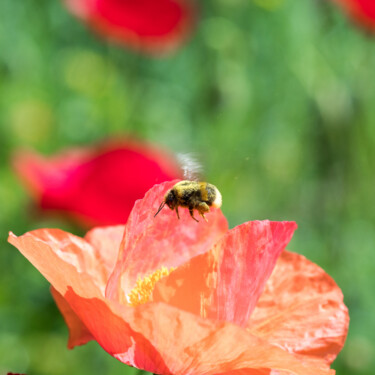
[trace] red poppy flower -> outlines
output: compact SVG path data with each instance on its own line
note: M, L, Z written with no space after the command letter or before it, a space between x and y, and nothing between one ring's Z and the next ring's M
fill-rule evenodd
M116 142L108 143L92 148L71 149L49 158L45 158L32 152L19 152L14 159L14 167L43 210L57 210L71 214L81 222L87 225L109 225L125 223L136 200L141 198L154 184L181 177L181 172L173 157L165 152L152 146L131 141Z
M333 0L337 3L344 8L347 13L358 23L370 31L375 32L375 2L372 0Z
M296 228L295 222L252 221L228 230L227 223L220 210L213 210L207 215L208 221L194 222L185 210L181 210L179 221L174 212L166 208L154 219L154 215L166 191L177 181L155 185L143 199L136 202L126 226L94 228L83 239L57 229L36 230L17 237L11 233L9 240L46 278L52 285L52 293L70 329L69 348L94 339L110 354L124 363L158 374L223 374L240 375L291 374L312 375L335 374L328 366L343 346L348 328L348 315L340 289L323 270L300 255L283 251Z
M69 10L99 33L113 41L135 49L153 53L158 53L168 51L178 46L191 30L195 19L195 11L192 0L78 0L64 0Z

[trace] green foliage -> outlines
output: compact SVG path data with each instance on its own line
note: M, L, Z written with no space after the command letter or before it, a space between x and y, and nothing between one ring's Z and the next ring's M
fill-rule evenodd
M11 152L18 147L34 148L44 153L52 153L64 147L85 144L120 133L129 134L161 144L174 151L195 153L204 166L208 180L220 188L223 195L223 210L232 226L253 219L295 220L300 225L289 249L302 253L326 269L342 288L350 310L351 324L347 344L334 365L340 375L372 374L375 366L375 279L373 275L375 260L375 171L375 41L354 28L332 4L319 1L264 0L204 0L198 29L190 42L175 55L162 59L151 59L107 44L70 16L59 2L43 0L1 0L0 5L0 240L0 374L9 370L34 374L129 374L137 371L116 361L94 343L69 351L65 348L67 331L49 293L48 283L15 249L6 243L7 232L12 229L17 235L38 227L58 227L81 234L78 229L62 219L44 219L33 210L30 200L13 174L10 165Z

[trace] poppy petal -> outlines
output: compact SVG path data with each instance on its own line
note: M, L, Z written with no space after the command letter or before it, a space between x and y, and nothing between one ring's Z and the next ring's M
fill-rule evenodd
M100 257L100 263L105 267L106 271L106 283L116 263L117 259L122 238L123 238L125 227L124 225L117 225L119 226L98 227L91 229L83 238L92 245L97 251L97 253Z
M139 0L135 1L129 0L65 0L66 5L71 12L104 36L113 41L136 49L154 53L163 52L173 49L185 38L190 31L194 23L196 13L192 1L186 0Z
M166 207L155 217L154 216L163 200L165 193L176 184L178 180L157 185L149 190L143 199L136 202L127 222L124 236L117 263L111 276L106 291L106 297L126 303L126 296L134 286L138 278L142 278L163 267L177 267L197 255L207 251L227 232L228 226L226 219L220 210L214 208L207 214L208 222L202 220L198 223L191 218L186 208L180 209L180 221L176 216L175 212Z
M54 299L57 306L64 318L69 330L68 348L71 349L78 345L83 345L90 341L95 339L93 337L87 328L81 321L64 298L55 288L51 287L51 293Z
M61 269L60 264L67 264L76 269L79 274L85 275L95 287L102 295L104 293L108 272L103 264L99 250L83 239L58 229L39 229L27 233L19 237L10 232L8 241L19 249L28 260L38 268L39 271L49 280L52 274ZM44 259L38 251L42 251L47 251L50 259L50 264L48 264L47 255ZM54 287L62 294L61 288L53 284ZM61 278L69 278L69 274L65 275L61 274ZM63 285L66 285L64 280Z
M61 295L78 318L70 316L76 325L73 329L74 338L82 342L89 337L80 335L77 329L83 329L83 325L88 330L99 344L112 355L116 353L122 353L123 362L133 366L144 363L147 368L159 369L161 361L160 356L142 335L133 331L127 322L115 315L107 305L111 301L104 301L102 292L95 283L92 276L85 272L86 268L75 262L75 256L70 257L63 254L64 250L72 250L73 254L78 247L82 247L82 243L77 245L77 237L58 230L37 230L18 237L10 233L8 241L16 247L42 274L51 284L58 293L53 296ZM64 318L69 314L69 308L63 303ZM82 325L78 326L80 321Z
M330 374L335 372L314 366L306 366L289 353L258 338L237 325L205 319L164 304L152 303L136 307L127 318L134 330L142 333L157 350L163 359L165 364L171 373L176 374L190 373L197 374L223 374L229 371L242 369L255 370L277 369L287 371L293 374L309 375ZM114 356L121 360L121 356Z
M348 311L343 302L343 296L341 290L330 276L322 269L301 255L285 251L279 259L273 273L268 281L248 324L250 331L272 343L293 352L319 360L323 359L329 364L334 360L344 344L347 333L349 321Z
M44 231L40 230L17 237L10 233L9 242L16 246L38 269L65 299L76 314L102 347L112 355L123 362L154 373L172 374L193 373L200 375L210 373L219 374L234 370L247 369L276 369L298 375L320 375L333 374L334 372L314 366L305 365L291 354L251 334L239 326L205 319L161 303L150 303L133 308L119 305L117 302L103 299L100 291L87 273L81 271L68 259L56 251L55 240L49 240ZM71 237L61 243L75 240ZM56 237L60 233L53 233ZM57 238L63 239L63 235Z
M242 369L240 370L236 370L228 371L224 373L218 374L214 374L217 375L260 375L270 375L272 374L272 370L265 369L253 370L246 369ZM280 374L273 374L276 375L282 375Z
M143 144L128 140L119 142L109 142L97 147L68 150L48 159L43 158L30 152L18 152L15 157L14 165L16 170L38 201L42 209L59 211L69 213L87 225L113 225L125 223L136 200L141 198L154 184L180 177L181 173L179 168L170 155L161 150L147 144Z
M333 0L338 4L343 7L350 16L360 25L373 32L375 32L375 2L372 0Z
M257 375L266 374L266 370L276 369L297 375L332 375L335 371L317 366L304 364L288 352L270 344L255 336L238 326L202 318L164 304L156 303L151 303L131 308L120 305L114 301L95 298L85 298L76 294L70 287L64 296L72 307L79 315L104 349L120 361L150 372L161 374L174 374L193 373L199 375L210 373L215 374L223 374L236 370L248 370L251 375L253 370L261 370Z
M63 152L60 154L48 159L48 160L31 150L20 150L14 153L12 161L14 169L31 194L34 198L40 200L46 189L62 183L69 178L70 171L73 170L90 156L89 150L81 149L72 149L67 152Z
M104 265L106 273L104 277L105 281L106 282L113 268L117 258L118 251L124 231L124 226L118 225L120 226L106 227L100 227L92 229L85 235L84 239L92 245L98 252L100 265ZM78 345L82 345L94 339L88 330L71 308L64 298L55 288L51 287L51 293L69 329L69 333L68 348L71 349ZM90 263L93 267L97 264Z
M205 317L233 322L240 325L246 325L250 315L276 263L277 259L290 240L297 225L293 222L271 222L267 220L249 222L241 225L231 230L207 253L195 258L158 282L155 287L153 295L153 301L162 301L180 308Z
M220 319L234 322L241 325L246 324L263 290L265 285L275 266L277 259L290 241L298 225L294 222L272 222L266 221L255 221L243 224L231 230L228 234L217 246L221 248L222 257L218 272L218 286L216 290L214 316Z

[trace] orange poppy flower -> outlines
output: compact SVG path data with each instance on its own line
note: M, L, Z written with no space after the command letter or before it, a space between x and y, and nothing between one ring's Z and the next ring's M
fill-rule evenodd
M75 218L87 227L99 225L113 225L125 223L136 200L142 198L151 187L158 183L182 177L182 172L173 156L161 149L149 144L125 139L118 141L108 141L102 144L85 148L68 149L56 155L47 158L30 151L19 151L14 158L14 168L42 210L66 213Z
M228 230L227 222L220 210L212 210L207 216L209 223L192 221L187 210L181 210L179 221L174 212L166 209L154 218L155 213L165 193L176 181L155 185L142 200L137 201L125 226L94 228L83 239L57 229L39 229L17 237L10 232L9 240L46 278L52 285L52 293L70 331L69 348L94 339L110 354L126 364L158 374L221 374L242 375L288 374L315 375L334 374L329 365L343 346L348 328L348 315L340 289L323 270L300 255L284 251L296 228L295 222L252 221Z
M333 0L340 6L348 13L350 17L360 25L366 29L370 31L375 32L375 2L372 0Z
M187 36L191 31L195 22L196 11L192 0L74 0L64 0L64 2L71 13L79 18L94 30L109 40L133 49L154 54L159 54L175 49Z

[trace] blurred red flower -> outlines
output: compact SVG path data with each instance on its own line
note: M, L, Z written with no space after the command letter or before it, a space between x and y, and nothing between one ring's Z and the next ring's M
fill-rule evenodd
M346 12L359 24L364 27L368 30L375 32L375 0L333 0L338 4L343 7Z
M29 151L21 151L16 154L14 160L15 169L38 203L43 210L56 210L68 213L72 215L85 225L108 225L125 223L136 200L141 198L154 184L181 177L182 173L173 157L164 151L145 143L138 143L131 140L121 142L110 142L89 148L70 149L48 159Z
M82 20L99 33L108 39L134 49L156 54L166 52L175 48L185 39L193 27L196 13L193 4L193 0L72 0L64 0L67 7L73 14Z
M329 366L343 346L348 328L348 314L341 291L335 283L323 270L300 255L284 251L297 225L293 222L252 221L228 230L227 222L219 209L208 214L208 223L193 221L186 210L180 210L181 221L176 218L175 212L165 209L154 219L155 213L166 191L174 185L175 181L157 185L150 190L143 199L136 202L126 226L94 228L83 239L57 229L42 229L29 232L19 237L11 233L8 240L41 272L52 285L52 293L70 331L69 348L82 344L94 338L110 355L125 363L157 374L242 374L257 375L290 373L304 375L335 374Z

